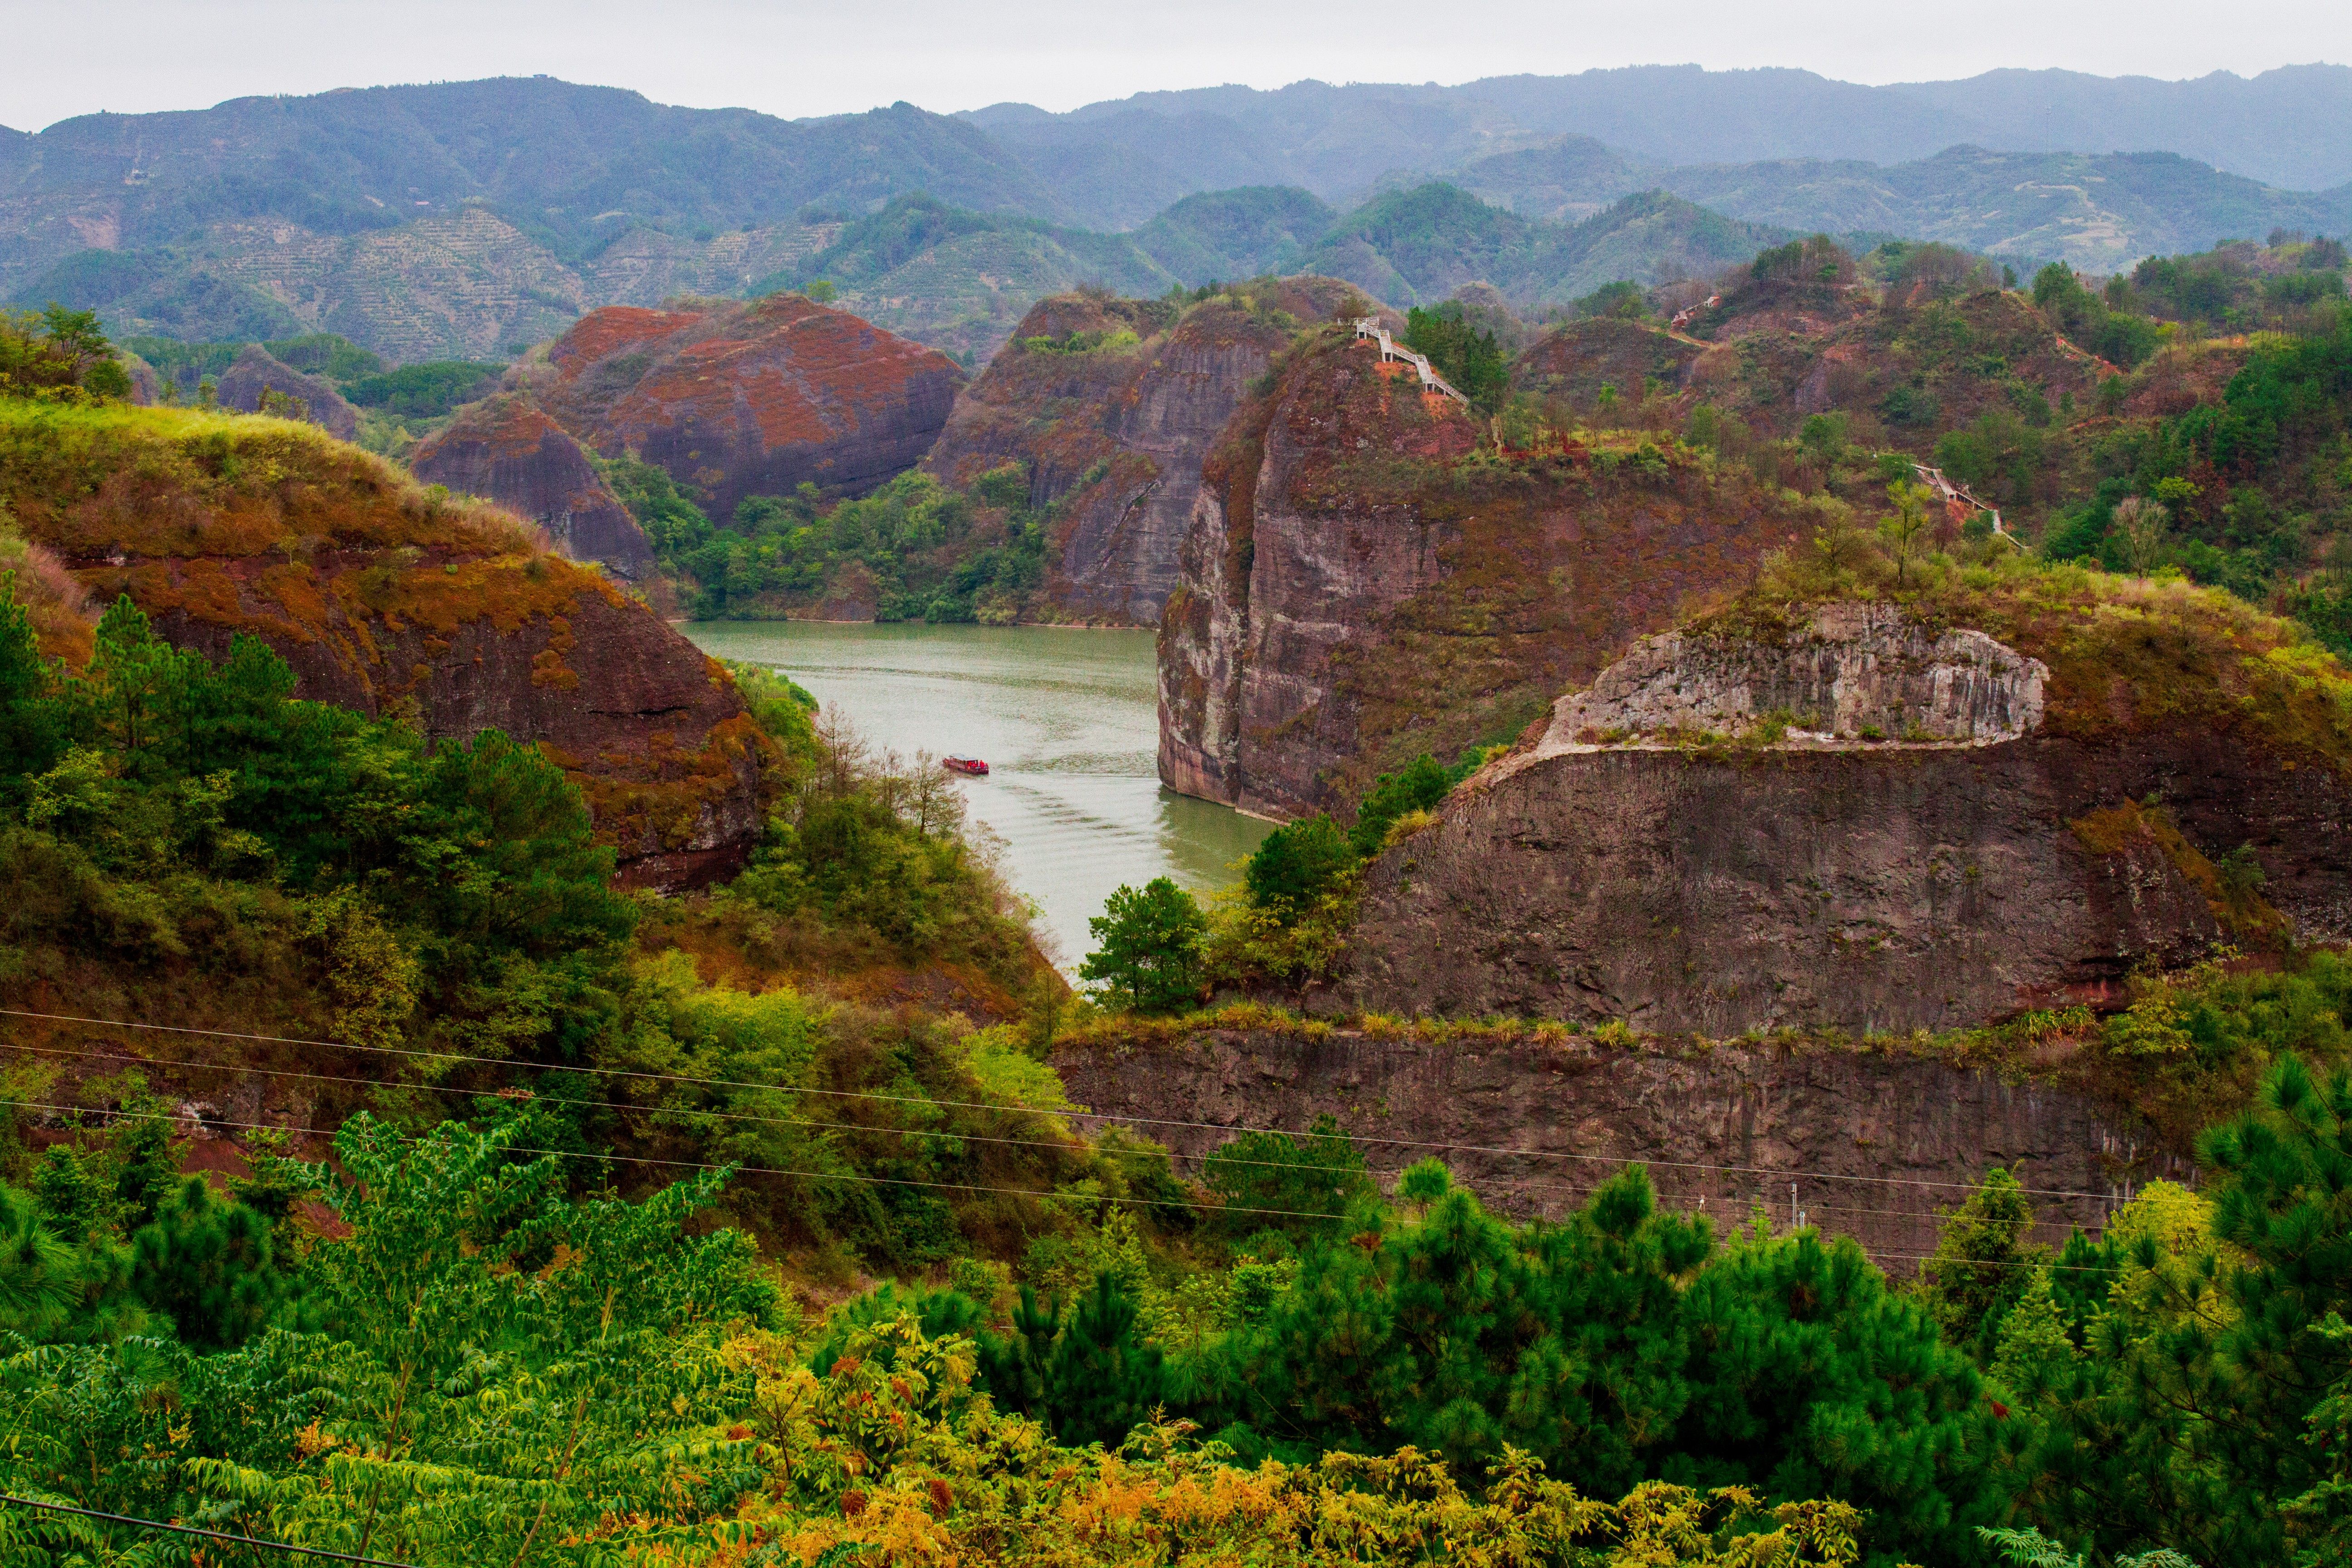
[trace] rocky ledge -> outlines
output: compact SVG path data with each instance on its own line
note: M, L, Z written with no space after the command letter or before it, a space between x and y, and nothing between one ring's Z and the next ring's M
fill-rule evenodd
M1273 1125L1303 1133L1319 1114L1333 1113L1383 1178L1433 1153L1498 1210L1558 1217L1579 1205L1622 1161L1646 1162L1664 1205L1739 1225L1758 1204L1785 1220L1791 1201L1811 1224L1857 1238L1892 1270L1907 1275L1937 1242L1939 1215L1996 1163L2035 1190L2046 1240L2062 1241L2069 1224L2098 1228L2110 1206L2147 1179L2184 1179L2190 1164L2131 1115L2063 1087L2008 1081L2000 1074L1914 1056L1828 1049L1793 1050L1730 1045L1681 1052L1577 1037L1488 1031L1423 1040L1408 1032L1311 1027L1201 1030L1173 1043L1120 1048L1065 1044L1053 1061L1074 1098L1103 1115L1163 1120L1144 1129L1182 1159L1198 1160L1244 1127Z
M1368 871L1362 913L1330 1005L1386 1013L1625 1019L1644 1031L1727 1037L1788 1026L1889 1032L1972 1026L2029 1007L2117 997L2135 966L2185 962L2219 941L2273 933L2290 922L2306 937L2342 933L2352 912L2343 771L2253 724L2234 724L2220 692L2211 719L2181 711L2200 683L2173 673L2174 713L2094 726L2102 708L2070 696L2063 732L2044 721L2053 693L2043 663L1979 632L1934 627L1878 605L1834 606L1789 634L1714 632L1649 638L1585 690L1561 699L1540 738L1468 781L1429 829L1391 847ZM2109 706L2131 710L2134 695L2119 677Z

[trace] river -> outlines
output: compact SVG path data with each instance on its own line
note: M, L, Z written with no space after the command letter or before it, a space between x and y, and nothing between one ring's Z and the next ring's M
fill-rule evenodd
M989 777L962 781L970 816L1003 840L1003 869L1015 889L1039 906L1038 927L1067 971L1093 946L1087 925L1114 889L1165 874L1202 894L1234 879L1232 864L1255 847L1268 826L1227 808L1170 792L1158 783L1154 642L1150 633L905 624L881 625L800 622L712 622L686 625L685 635L711 655L765 665L790 677L824 703L839 705L866 739L910 758L917 751L981 756L992 765Z

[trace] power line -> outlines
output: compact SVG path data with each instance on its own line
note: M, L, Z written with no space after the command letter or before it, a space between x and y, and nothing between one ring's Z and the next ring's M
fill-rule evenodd
M627 1111L656 1116L699 1117L755 1123L906 1137L943 1137L997 1145L1070 1152L1074 1144L1048 1140L1018 1138L768 1115L760 1113L639 1105L628 1102L576 1100L541 1095L533 1100L552 1106ZM382 1080L235 1063L213 1063L146 1058L124 1051L79 1050L55 1047L18 1045L14 1049L45 1055L299 1079L364 1087L381 1087ZM1807 1203L1807 1212L1886 1216L1933 1222L1940 1217L1931 1211ZM1517 1193L1556 1193L1584 1196L1599 1190L1598 1184L1535 1182L1523 1177L1504 1176L1497 1179ZM464 1099L494 1098L490 1092L448 1085L418 1084L403 1086ZM1293 1170L1302 1169L1302 1162L1260 1160L1223 1154L1224 1163L1258 1168ZM1167 1151L1171 1157L1205 1164L1212 1155ZM2036 1226L2068 1226L2072 1221L2053 1218L2032 1221ZM101 1116L121 1113L91 1109L84 1113ZM1110 1154L1138 1153L1142 1151L1111 1149ZM1369 1173L1395 1173L1368 1167ZM1797 1172L1790 1173L1809 1177L1816 1173ZM1622 1164L1643 1163L1629 1157ZM1034 1114L1058 1114L1037 1110Z
M1066 1195L1034 1189L866 1175L613 1154L509 1144L507 1152L689 1170L771 1175L1019 1196L1047 1200ZM1187 1208L1203 1212L1254 1215L1334 1221L1346 1216L1326 1212L1284 1210L1260 1206L1204 1205L1172 1199L1126 1198L1095 1194L1077 1201ZM158 1112L116 1111L89 1112L83 1108L0 1099L0 1107L96 1114L131 1119L176 1121L180 1118ZM2006 1268L2019 1266L2014 1260L1943 1259L1932 1254L1870 1252L1866 1256L1962 1266ZM332 1136L323 1129L274 1127L269 1124L224 1121L213 1124L244 1130L275 1131L324 1137ZM2045 1263L2035 1266L2076 1271L2105 1272L2105 1267ZM1904 1215L1926 1220L1936 1216L1902 1211L1857 1211ZM398 1141L415 1147L426 1140L404 1134Z
M827 1098L1024 1114L1048 1114L1086 1120L1225 1133L1265 1132L1288 1133L1286 1129L1134 1116L1070 1108L1047 1111L1025 1106L810 1088L593 1066L518 1063L511 1059L204 1028L127 1022L0 1007L0 1016L115 1028L147 1030L259 1042L299 1045L514 1069L523 1068L709 1088L743 1089ZM1651 1168L1685 1170L1729 1175L1788 1176L1886 1186L1973 1193L1980 1184L1857 1175L1790 1168L1758 1167L1687 1161L1644 1160ZM1349 1133L1357 1143L1610 1164L1626 1164L1630 1157L1499 1147ZM2114 1193L2019 1187L2020 1194L2111 1202Z
M415 1568L412 1564L334 1552L142 1518L91 1510L75 1506L0 1494L0 1502L163 1531L203 1537L240 1545L382 1568Z
M1256 1206L1204 1205L1180 1200L1062 1194L1028 1188L997 1186L973 1183L882 1177L846 1173L799 1170L734 1163L722 1163L514 1145L509 1145L508 1152L679 1169L754 1174L1020 1196L1041 1200L1068 1199L1078 1202L1120 1204L1148 1207L1184 1207L1206 1212L1247 1214L1328 1220L1341 1218L1339 1215ZM179 1121L176 1115L126 1110L91 1111L87 1108L0 1099L0 1107L154 1121ZM266 1123L219 1121L211 1125L244 1130L278 1131L331 1139L333 1132L324 1129L279 1127ZM399 1141L413 1146L425 1142L421 1138L403 1134Z

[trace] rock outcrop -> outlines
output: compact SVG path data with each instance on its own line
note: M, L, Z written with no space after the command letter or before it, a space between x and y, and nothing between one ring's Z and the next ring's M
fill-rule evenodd
M299 406L287 406L287 414L318 425L343 441L357 437L358 413L328 381L289 367L257 343L247 344L216 382L217 396L222 406L246 412L262 411L265 397L275 392Z
M2040 726L2048 669L1978 631L1927 627L1889 605L1861 603L1826 605L1806 624L1767 639L1670 633L1643 639L1586 689L1561 698L1534 758L1563 744L1609 736L1639 740L1720 732L1736 735L1773 721L1801 742L1860 739L1979 742L2016 739Z
M467 405L448 426L430 437L412 453L411 468L420 480L487 499L542 528L558 549L572 560L597 563L626 581L641 581L655 568L652 547L633 516L603 480L578 443L525 395L501 395Z
M1507 1213L1562 1217L1626 1161L1644 1161L1665 1206L1715 1215L1719 1226L1744 1224L1757 1205L1785 1225L1795 1205L1811 1224L1855 1237L1892 1272L1908 1276L1938 1238L1940 1215L1996 1164L2034 1191L2038 1238L2062 1244L2070 1224L2097 1230L2112 1205L2148 1179L2188 1179L2186 1151L2168 1149L2137 1117L2070 1088L2011 1081L1999 1074L1900 1054L1725 1045L1685 1052L1504 1033L1436 1042L1347 1030L1202 1030L1171 1045L1117 1049L1064 1045L1053 1062L1073 1098L1105 1116L1137 1119L1181 1159L1197 1161L1246 1126L1306 1131L1319 1114L1332 1113L1384 1180L1422 1157L1438 1156L1488 1205Z
M534 529L481 502L438 500L378 458L306 429L271 421L213 423L168 409L106 411L73 452L47 452L28 439L6 444L0 477L24 535L52 550L98 600L126 593L173 642L219 656L240 631L268 640L298 673L299 694L371 713L406 712L431 740L463 740L491 727L541 744L585 792L601 836L615 845L630 885L688 886L740 867L762 828L771 749L722 668L598 574L547 552Z
M1633 432L1606 449L1575 447L1506 463L1475 455L1482 428L1470 412L1383 367L1374 348L1340 331L1310 336L1281 362L1273 389L1244 405L1210 455L1160 634L1160 778L1171 787L1276 817L1347 806L1374 773L1426 750L1450 761L1462 747L1515 737L1564 686L1588 679L1638 636L1665 626L1686 599L1742 583L1763 551L1814 526L1801 502L1728 470L1713 471Z
M1074 617L1152 626L1178 580L1180 552L1201 483L1202 460L1251 385L1303 328L1368 309L1351 287L1328 279L1298 277L1254 285L1248 293L1226 292L1191 306L1082 294L1055 297L1034 308L982 374L964 390L925 468L950 485L964 486L987 469L1016 463L1030 476L1033 505L1055 508L1053 603Z
M1837 605L1793 626L1755 626L1730 616L1642 645L1587 689L1560 699L1544 732L1464 784L1431 828L1389 849L1372 867L1339 997L1376 1011L1628 1020L1643 1030L1726 1037L1783 1026L1898 1032L1973 1026L2029 1007L2116 999L2136 965L2184 963L2222 938L2265 940L2286 920L2314 938L2352 931L2352 728L2330 704L2345 673L2263 657L2288 634L2245 607L2185 589L2148 605L1990 610L2032 653L1979 631L1919 624L1882 606Z
M836 494L861 494L919 462L939 437L964 377L946 355L798 296L780 293L746 304L718 300L663 311L615 306L590 312L551 346L549 374L534 389L543 407L573 436L608 456L625 450L662 468L698 495L712 517L724 520L745 496L790 494L803 481Z

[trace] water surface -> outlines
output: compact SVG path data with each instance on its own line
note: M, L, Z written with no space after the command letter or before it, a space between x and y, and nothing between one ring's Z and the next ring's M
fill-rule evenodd
M1071 969L1092 946L1087 925L1114 889L1164 874L1202 893L1234 879L1231 864L1253 849L1268 826L1225 807L1169 792L1158 783L1154 643L1150 633L1012 627L794 622L712 622L686 626L685 634L711 655L763 664L792 678L824 703L838 704L867 740L910 758L918 751L982 756L992 767L990 777L962 781L970 816L1004 840L1003 867L1014 887L1040 906L1039 928Z

